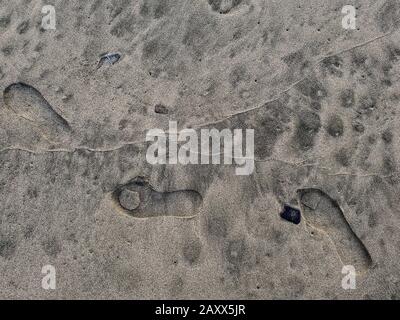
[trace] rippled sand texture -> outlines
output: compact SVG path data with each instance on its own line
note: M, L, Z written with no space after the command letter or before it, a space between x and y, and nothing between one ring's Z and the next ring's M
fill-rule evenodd
M96 0L76 1L0 0L0 298L26 298L181 299L185 298L248 299L398 299L400 295L399 127L400 91L400 2L394 0L364 1L320 0ZM167 129L170 121L177 121L179 128L255 129L255 170L251 176L235 176L235 165L150 165L146 160L146 131L156 128ZM357 30L342 29L342 6L352 3L357 9ZM42 266L52 264L57 270L57 290L42 290ZM53 4L56 10L56 30L41 29L42 5ZM341 288L343 265L353 265L358 273L355 291Z

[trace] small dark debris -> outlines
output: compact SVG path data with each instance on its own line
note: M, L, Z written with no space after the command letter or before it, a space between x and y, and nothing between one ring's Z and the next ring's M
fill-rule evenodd
M17 30L19 34L23 34L27 32L29 28L29 21L25 21L21 23L17 28Z
M155 113L162 114L168 114L169 112L167 107L161 104L157 104L155 107Z
M108 64L112 65L116 63L120 60L121 56L119 53L108 53L101 56L97 68L98 69L104 65L104 64Z
M321 103L318 101L312 101L311 104L311 108L313 108L315 110L321 110Z
M294 208L287 205L284 205L283 211L280 214L281 218L285 219L286 220L295 224L299 224L301 220L301 214L299 210Z
M362 133L366 130L365 129L364 125L358 122L354 123L353 124L353 128L356 132L361 133Z

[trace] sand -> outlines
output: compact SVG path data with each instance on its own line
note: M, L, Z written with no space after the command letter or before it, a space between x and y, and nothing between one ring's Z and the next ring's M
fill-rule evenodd
M400 4L397 0L353 1L357 11L356 30L345 30L342 25L342 8L350 1L338 0L94 0L78 1L0 0L0 299L398 299L400 295L399 129L400 85ZM150 164L146 159L146 131L156 128L167 130L170 121L176 121L179 128L255 129L255 167L252 175L236 175L234 165ZM42 267L51 264L56 270L56 290L42 288ZM56 13L56 30L42 29L43 5L53 5ZM342 268L350 265L356 270L356 288L344 290Z

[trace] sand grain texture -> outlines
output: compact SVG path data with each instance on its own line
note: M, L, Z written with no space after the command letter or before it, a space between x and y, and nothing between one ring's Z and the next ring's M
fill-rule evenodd
M343 30L341 9L349 1L335 0L223 0L124 0L48 1L56 7L57 30L42 30L42 0L0 1L0 299L102 298L107 299L195 299L398 299L400 295L399 129L400 87L400 7L396 0L356 1L358 30ZM233 165L150 165L146 160L145 132L154 128L167 129L169 120L177 120L179 128L255 129L255 170L251 176L236 176ZM358 272L356 291L341 289L342 266L351 263ZM57 290L43 290L41 268L49 263L57 269ZM285 205L300 209L302 217L298 224L283 219L280 214Z

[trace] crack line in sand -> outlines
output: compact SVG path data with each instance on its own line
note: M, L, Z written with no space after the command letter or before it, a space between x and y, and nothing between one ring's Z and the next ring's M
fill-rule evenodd
M94 148L84 147L84 146L71 149L59 149L38 151L17 147L9 147L0 149L0 153L14 150L36 154L41 154L49 152L66 152L73 153L80 150L92 152L111 152L119 150L126 146L146 143L146 141L140 140L137 141L129 142L118 145L114 147L98 149ZM218 120L193 126L192 128L195 129L214 124L220 123L233 117L263 108L267 105L280 99L282 95L290 91L297 85L309 77L310 73L308 75L294 82L286 89L277 94L277 96L261 105L234 113ZM329 55L324 56L315 62L311 69L312 70L325 59L334 56L343 54L355 49L368 45L376 41L392 35L395 31L392 31L373 38L369 40L351 47ZM348 175L362 177L378 176L384 178L392 177L393 175L384 176L374 173L362 175L351 173L337 173L333 174L327 174L331 176L340 175ZM255 159L256 162L279 161L291 165L300 166L300 164L291 163L276 159L264 159L266 160ZM310 166L317 168L319 167L314 164L304 164L303 167ZM23 118L26 120L31 122L33 120ZM290 107L284 106L292 111L293 111ZM325 169L322 166L321 169Z
M325 236L328 240L333 246L335 252L342 266L346 266L345 265L340 255L335 243L328 233L324 230L313 225L307 222L304 216L303 217L304 221L305 219L306 226L312 229L316 230Z
M72 149L59 149L38 151L17 147L9 147L0 149L0 153L11 151L16 151L25 152L36 155L41 155L47 153L74 153L77 151L85 151L97 153L106 153L120 150L124 146L132 145L135 143L128 143L115 149L101 150L84 147L79 147ZM318 170L331 170L331 168L321 166L316 163L304 163L307 161L305 160L298 162L292 162L276 159L270 158L272 159L254 159L255 162L280 162L289 165L297 167L312 167ZM395 176L395 173L388 175L381 175L377 173L368 173L362 174L347 172L339 172L335 173L321 173L328 176L352 176L360 178L379 177L383 179L387 179ZM246 157L240 157L240 159L250 159L252 158Z
M37 150L28 149L19 147L8 147L1 149L0 148L0 153L10 151L19 151L26 152L39 155L42 154L54 152L58 152L73 153L77 151L85 151L99 153L105 153L110 152L117 151L121 149L126 146L135 145L145 143L141 141L136 141L138 142L132 142L121 144L113 148L107 148L101 149L91 148L83 146L79 147L75 147L70 149L61 149L63 148L55 149L43 149L39 151Z
M368 45L377 40L379 40L391 35L396 31L391 31L387 33L376 37L354 46L346 49L344 49L336 53L331 54L323 57L323 59L319 60L317 63L317 64L321 62L324 59L345 53L346 53L352 50Z

